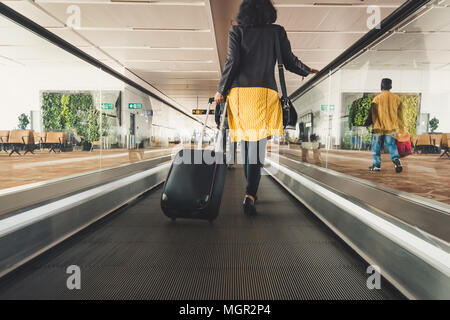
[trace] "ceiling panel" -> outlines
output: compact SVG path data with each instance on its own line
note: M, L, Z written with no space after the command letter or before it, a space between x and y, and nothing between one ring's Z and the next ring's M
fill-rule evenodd
M434 8L411 23L401 29L402 31L415 32L419 31L426 32L450 32L450 7L442 7L438 8Z
M400 51L403 50L450 50L450 33L428 34L415 34L397 33L385 40L375 47L375 49L380 50Z
M8 46L0 45L0 54L11 58L15 60L23 62L28 61L36 61L37 64L40 61L62 61L79 60L79 59L59 48L52 46L47 45L25 46Z
M117 59L122 60L156 60L160 59L182 61L182 60L189 61L207 61L216 59L214 48L197 50L191 49L168 49L146 48L118 48L102 47L100 48Z
M188 1L185 5L166 5L146 3L109 3L107 2L94 4L90 3L86 5L78 0L75 4L81 9L81 27L126 28L130 27L135 28L177 29L208 29L209 25L204 5L189 5ZM62 21L66 21L69 16L66 11L68 7L68 3L46 2L39 1L39 5L43 8Z
M13 9L19 12L26 13L26 17L43 26L48 27L62 27L65 25L50 15L42 11L39 7L34 5L32 1L1 1Z
M277 23L283 25L288 30L325 31L339 31L341 32L356 31L368 32L367 22L369 15L366 7L359 7L349 8L348 6L330 7L286 7L278 8L278 18ZM384 18L395 10L394 8L380 8L381 18Z
M161 31L115 31L79 30L77 32L93 43L94 43L98 46L115 46L154 47L174 48L183 47L201 47L203 48L211 46L211 36L209 32L184 32Z
M75 46L80 47L92 46L92 43L91 43L85 38L81 35L67 28L49 28L48 30Z
M342 50L347 48L358 40L362 36L359 34L344 34L322 33L291 33L288 34L291 44L294 49L330 49L334 50L338 49Z
M0 38L1 40L0 45L3 46L47 46L50 44L45 40L38 37L34 34L18 26L3 18L2 19L1 20L10 24L7 26L0 27Z
M180 92L190 92L192 95L192 90L199 90L197 85L181 84L168 84L160 83L159 88L164 91L173 90L171 91ZM217 89L218 81L209 81L206 85L202 86L201 90L211 92L209 91L213 90Z
M371 51L366 53L354 61L348 64L345 68L356 69L366 68L373 69L395 69L416 70L439 69L446 65L450 64L450 51L420 51L415 50L411 51L400 52L388 51Z
M328 63L338 56L339 54L343 52L342 48L341 50L293 50L294 54L304 63L311 62Z
M152 3L147 0L70 0L36 0L34 3L30 1L6 1L10 6L106 64L117 62L180 103L190 108L198 95L205 98L214 94L220 77L220 67L218 63L218 48L212 23L212 14L209 8L209 1L197 0L162 0ZM383 18L404 2L403 0L384 1L380 0L275 0L279 18L277 22L285 26L295 54L305 63L315 68L321 69L367 32L367 5L380 5ZM8 35L6 31L2 31L0 23L0 36L5 43L20 46L44 46L34 37L27 37L26 33ZM67 11L68 6L74 4L80 7L81 13L81 29L71 29L64 26L69 15ZM35 60L52 61L61 61L65 59L47 49L36 50ZM298 75L286 72L288 91L291 92L312 78L301 79ZM25 61L33 61L33 55L29 52L22 52L9 48L2 48L0 54L14 55ZM408 48L422 45L420 39L398 39L401 47ZM431 28L442 26L446 28L444 24L434 20L445 18L446 14L436 13L436 17L428 19ZM223 33L226 38L230 22L236 14L227 13L223 25L227 30ZM436 46L442 48L446 46L437 40L423 40L423 46ZM395 40L388 39L380 45L380 49L395 48ZM218 43L227 43L227 39L219 38ZM415 24L410 24L411 31L415 31ZM214 16L223 16L223 10ZM399 57L393 57L393 61L399 61ZM373 57L373 62L378 61L378 57Z
M209 72L201 71L195 72L191 71L179 72L156 72L150 71L144 72L139 70L135 70L131 69L131 71L137 74L142 78L149 82L154 83L163 82L167 79L179 79L183 80L196 79L204 79L209 80L214 79L218 79L220 76L218 71L213 71Z
M327 6L366 6L370 5L391 6L398 6L405 2L405 0L345 0L273 0L273 2L277 7L284 6L289 5L287 6L294 5L306 5Z
M181 62L173 61L173 62L165 60L166 61L136 61L124 60L125 65L132 70L137 70L141 71L152 70L175 71L210 71L217 72L217 66L212 62Z
M178 85L188 85L193 87L202 88L210 86L215 87L217 87L218 84L220 79L219 80L218 74L216 78L216 79L207 78L203 79L199 78L185 78L183 79L179 78L175 78L153 79L156 81L157 79L159 86L163 87L166 85L174 85L175 87ZM137 72L140 74L145 76L145 74L141 72Z

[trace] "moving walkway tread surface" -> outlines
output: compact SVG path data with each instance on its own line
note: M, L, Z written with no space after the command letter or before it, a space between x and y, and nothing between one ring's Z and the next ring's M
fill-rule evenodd
M0 299L263 299L267 300L288 299L403 299L402 295L383 278L380 290L368 290L366 283L369 274L365 273L368 265L309 211L301 205L269 177L262 177L257 206L259 215L253 218L245 217L242 211L242 203L245 186L242 168L228 171L226 184L219 217L212 225L203 221L177 220L174 224L162 214L159 203L162 187L153 190L137 201L94 224L11 273L0 280ZM69 275L65 270L72 265L80 266L81 273L81 290L68 290L66 284Z

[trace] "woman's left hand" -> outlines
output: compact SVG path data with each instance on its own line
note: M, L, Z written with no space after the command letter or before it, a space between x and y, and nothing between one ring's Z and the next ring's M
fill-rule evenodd
M217 106L217 104L219 104L223 103L225 101L224 97L221 93L217 92L215 95L214 99Z

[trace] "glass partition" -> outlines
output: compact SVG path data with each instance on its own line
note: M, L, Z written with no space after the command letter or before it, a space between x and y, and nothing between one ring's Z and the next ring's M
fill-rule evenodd
M299 115L299 124L295 131L288 131L289 144L282 153L286 156L378 184L382 186L416 195L446 204L450 204L450 165L448 151L450 135L450 41L449 26L444 21L450 21L450 13L446 7L433 6L423 14L400 28L344 66L333 72L330 76L296 99L294 103ZM389 134L394 137L395 141L389 141L379 135L374 137L373 126L366 127L365 123L374 100L381 92L381 82L384 77L392 80L392 91L401 101L400 116L409 135L401 135L400 129ZM403 171L397 174L389 150L393 147L398 151L403 145L411 143L413 153L404 157L399 153ZM369 167L373 165L373 150L380 147L381 161L381 171L369 171Z
M5 18L0 15L0 72L3 76L0 80L0 111L0 195L23 189L41 183L62 179L159 157L170 155L183 145L188 146L194 143L202 128L201 124L193 119L93 66Z

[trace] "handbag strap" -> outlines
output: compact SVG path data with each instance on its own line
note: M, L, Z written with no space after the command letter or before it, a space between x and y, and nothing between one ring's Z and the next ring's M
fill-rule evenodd
M279 76L280 80L280 84L282 91L282 98L286 98L288 97L287 92L285 78L284 71L284 67L281 49L281 47L279 35L279 31L277 30L276 29L275 36L275 42L276 50L278 65Z

